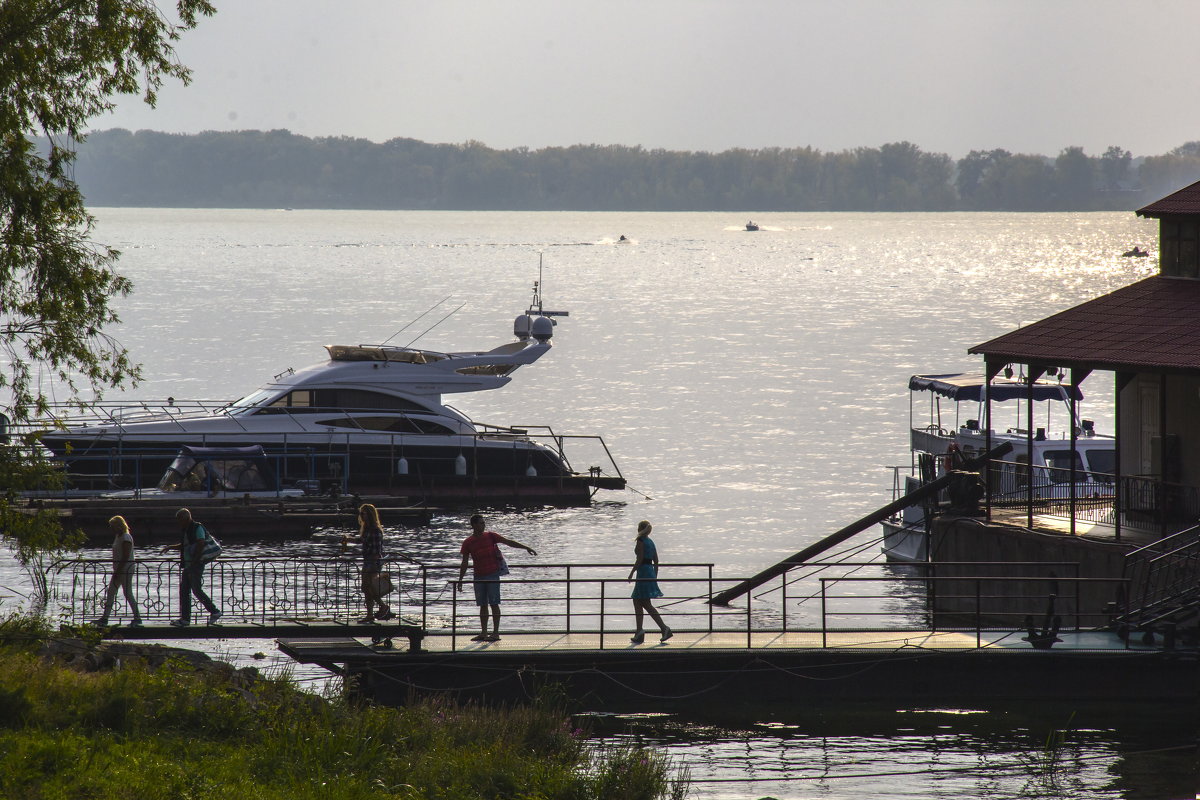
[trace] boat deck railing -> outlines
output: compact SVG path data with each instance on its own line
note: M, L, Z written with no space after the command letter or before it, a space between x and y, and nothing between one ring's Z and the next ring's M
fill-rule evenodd
M64 403L50 403L43 419L35 420L25 426L31 429L44 429L48 427L61 427L107 425L119 425L148 420L185 419L213 414L229 406L229 400L183 399L168 398L163 400L133 401L128 400L112 401L98 401L88 404L83 408L76 404Z
M711 563L662 563L658 583L665 595L653 602L669 626L678 631L745 634L746 648L761 633L818 632L825 647L829 636L841 632L961 631L985 647L987 631L1024 632L1054 616L1063 630L1095 630L1111 618L1111 608L1082 608L1079 601L1085 587L1104 586L1103 596L1118 597L1124 580L1077 577L1066 564L962 564L895 568L875 562L808 563L759 587L738 605L717 606L707 600L747 578L717 575ZM221 557L205 570L204 587L224 615L210 635L271 637L272 631L331 622L351 625L364 613L359 563L349 558L302 559ZM629 564L558 564L513 565L502 583L503 631L597 635L601 646L625 646L634 621ZM452 650L480 631L470 574L461 590L457 586L459 564L418 564L392 559L386 567L397 589L386 599L403 623L419 628L425 636L449 636ZM111 569L108 559L74 559L57 562L50 571L50 593L65 623L84 624L100 616ZM146 626L163 628L162 638L173 638L169 621L177 616L180 569L177 559L138 559L134 572L134 594ZM128 625L132 615L119 591L111 624ZM198 607L191 635L196 636L205 614Z

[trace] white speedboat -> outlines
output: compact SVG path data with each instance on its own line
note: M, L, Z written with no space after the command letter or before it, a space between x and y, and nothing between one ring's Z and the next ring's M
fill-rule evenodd
M1071 420L1068 386L1044 378L1032 384L1036 421L1047 420L1044 427L1023 419L1031 385L1021 377L994 377L989 385L982 374L959 374L915 375L910 378L910 437L911 463L906 467L893 467L893 500L956 468L957 462L983 454L990 447L1008 443L1013 448L991 471L992 503L1022 502L1031 496L1038 501L1060 501L1070 496L1073 484L1076 498L1110 497L1113 493L1116 451L1113 436L1096 434L1092 420ZM883 522L883 551L889 561L920 562L928 561L926 506L911 506ZM1017 408L1016 425L987 433L980 424L989 395L993 406L993 424L1011 409ZM1057 406L1076 431L1073 451L1070 432L1050 434L1051 408ZM919 425L916 401L928 402L926 422ZM951 401L944 409L943 400Z
M598 436L569 437L539 426L535 430L479 424L443 402L443 395L497 389L509 383L513 372L550 352L555 312L543 311L535 284L533 305L514 322L516 340L485 351L451 352L382 345L326 345L329 360L300 370L285 370L255 392L225 406L195 410L171 400L154 408L144 402L135 409L110 410L88 421L58 420L40 438L77 482L89 475L106 489L153 486L183 445L225 448L261 444L286 485L313 485L361 494L401 494L436 503L457 500L474 504L586 503L595 488L624 488L624 481L610 456L607 465L576 473L568 461L564 442L594 439L602 456L609 455Z

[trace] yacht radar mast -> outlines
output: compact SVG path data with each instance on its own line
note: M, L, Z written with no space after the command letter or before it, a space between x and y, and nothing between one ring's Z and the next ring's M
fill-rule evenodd
M544 309L541 292L543 281L543 256L539 253L539 279L533 283L531 304L525 313L518 316L514 322L514 335L521 341L527 341L531 336L541 342L547 342L552 336L552 327L558 324L554 317L564 317L569 316L569 311L553 311Z
M569 316L569 311L548 311L543 309L541 293L541 287L543 283L543 254L539 253L539 279L533 283L532 298L530 306L526 313L531 316L555 317L560 316L564 317ZM553 324L558 324L553 320L551 320Z

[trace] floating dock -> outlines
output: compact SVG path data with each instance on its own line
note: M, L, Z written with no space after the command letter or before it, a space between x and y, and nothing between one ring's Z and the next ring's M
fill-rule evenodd
M911 631L734 633L676 632L668 643L655 644L658 635L647 633L647 644L631 645L627 634L504 633L498 642L474 643L466 636L425 635L420 652L372 645L362 639L283 638L278 648L299 663L319 665L344 676L358 693L379 703L402 704L416 695L443 694L457 699L504 703L528 701L550 684L591 709L647 711L762 702L768 698L780 703L881 702L908 705L947 702L971 704L1011 701L1196 701L1200 696L1200 663L1195 652L1173 652L1123 641L1109 632L1062 633L1051 649L1037 649L1019 633Z
M300 663L318 665L345 679L354 692L381 703L400 704L419 694L504 703L527 701L548 686L590 708L619 711L694 708L696 704L869 702L910 706L1054 700L1098 702L1159 701L1196 703L1200 698L1200 643L1189 628L1122 625L1112 612L1077 602L1098 579L1071 577L1060 563L1026 565L1046 575L996 576L987 563L970 566L973 576L942 577L883 568L876 576L858 574L870 564L836 563L842 574L813 577L799 588L783 573L762 584L757 577L717 577L711 564L664 564L663 592L657 606L675 634L662 644L652 626L643 645L629 642L633 621L626 564L515 564L505 581L501 640L475 643L479 614L468 585L456 592L459 564L391 561L386 568L399 589L387 598L397 619L364 625L359 562L354 558L221 558L206 570L205 585L223 614L218 625L167 626L178 604L178 562L171 559L139 560L135 572L135 596L143 603L145 627L126 627L130 611L119 605L104 635L144 639L252 637L275 639L281 651ZM52 578L69 620L84 624L98 616L111 567L105 558L61 562ZM924 595L931 604L954 603L960 610L953 625L909 604ZM732 595L749 585L738 606L709 603L706 599ZM1126 581L1103 580L1115 594ZM905 597L904 609L880 609Z

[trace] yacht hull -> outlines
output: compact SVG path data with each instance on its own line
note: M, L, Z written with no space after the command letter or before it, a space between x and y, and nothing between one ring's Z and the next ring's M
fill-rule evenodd
M572 472L555 451L527 440L498 441L485 438L454 437L454 443L430 444L354 441L343 435L335 441L293 437L272 443L269 436L256 437L284 484L304 483L320 493L405 496L417 501L441 505L478 504L497 505L546 504L587 505L595 488L623 489L623 479ZM170 439L138 439L130 436L82 438L65 432L43 437L43 442L62 464L73 487L100 490L155 487L181 446L234 447L248 445L246 438L180 435Z

